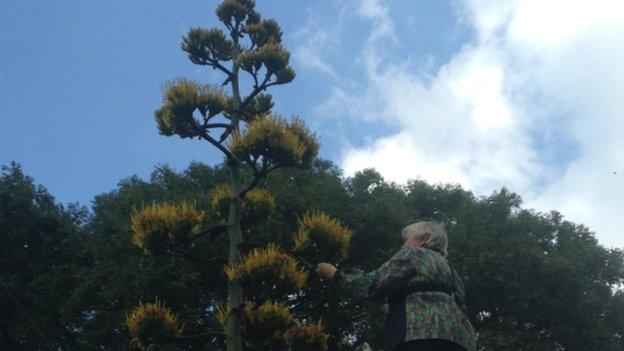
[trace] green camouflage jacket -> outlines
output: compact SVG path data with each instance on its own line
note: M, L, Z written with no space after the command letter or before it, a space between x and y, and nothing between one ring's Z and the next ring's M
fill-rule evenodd
M475 333L465 313L464 290L462 281L443 256L436 251L424 248L414 248L404 245L392 258L377 269L368 273L357 270L338 270L334 279L345 292L359 299L381 301L384 297L388 301L390 308L384 336L384 346L386 351L390 351L399 343L412 340L429 339L443 339L457 343L469 351L475 351Z

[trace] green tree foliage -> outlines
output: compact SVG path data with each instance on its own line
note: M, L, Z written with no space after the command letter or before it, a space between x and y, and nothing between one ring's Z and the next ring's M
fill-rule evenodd
M520 197L505 190L480 198L456 185L432 185L416 180L403 187L386 181L371 169L345 179L334 165L318 160L309 170L282 169L260 182L261 187L274 194L275 210L267 219L243 230L250 241L277 243L284 249L292 248L304 214L322 210L354 230L347 259L339 264L369 269L383 262L401 244L400 229L409 222L427 218L445 221L450 235L449 258L466 283L469 315L479 332L479 344L486 350L624 350L624 294L613 289L621 285L624 274L622 251L602 248L588 228L565 221L557 212L543 214L522 209ZM189 253L196 260L168 255L147 255L129 240L132 234L130 215L135 207L155 203L186 203L211 210L213 191L228 178L226 168L194 164L179 174L164 166L158 167L150 179L126 178L114 191L96 197L92 214L83 226L77 226L76 212L56 206L50 196L14 167L4 172L0 185L3 236L2 277L53 346L82 350L129 350L131 336L123 330L124 317L140 302L163 301L184 325L183 333L190 336L220 330L219 309L228 292L223 271L201 261L227 250L227 239L219 234L211 240L197 240ZM330 332L329 350L348 350L364 339L378 349L383 312L374 306L362 305L340 296L339 292L310 273L306 285L283 310L284 301L256 305L254 311L288 311L291 319L322 320L324 332ZM3 289L2 294L2 349L44 349L45 342ZM223 339L220 334L177 340L174 347L183 350L210 350ZM284 326L279 313L245 311L250 324ZM292 329L288 334L292 341L299 335L315 335L311 325L305 330ZM46 243L35 250L19 250L26 243ZM58 315L63 324L51 322ZM54 243L68 243L54 249ZM275 342L280 338L270 338L264 342ZM71 333L66 337L61 326ZM40 265L39 257L48 257ZM265 336L261 328L255 330Z
M77 343L79 338L79 327L83 321L81 314L76 314L70 298L77 286L84 269L91 264L85 245L84 236L79 226L84 218L84 209L73 205L66 208L55 203L53 198L44 188L35 186L31 178L25 175L17 164L2 168L0 179L0 237L2 241L0 248L0 350L37 350L66 348Z
M194 204L198 208L210 208L211 192L228 177L224 168L217 169L193 163L186 171L180 174L165 166L159 166L147 182L134 176L121 181L115 190L96 197L93 204L93 214L87 227L90 236L91 250L96 266L84 279L76 294L87 315L83 326L88 345L86 349L121 350L128 349L132 338L122 327L127 313L131 313L140 302L150 303L159 300L183 319L185 334L192 335L203 333L207 330L218 330L220 327L216 319L214 308L227 296L227 288L221 269L211 261L206 262L207 258L220 258L226 261L222 254L227 251L227 239L221 235L215 236L212 241L197 240L182 252L164 254L159 249L146 256L144 249L132 243L131 213L142 206L157 203ZM211 345L216 344L218 335L205 335L204 337L178 340L176 348L210 350Z

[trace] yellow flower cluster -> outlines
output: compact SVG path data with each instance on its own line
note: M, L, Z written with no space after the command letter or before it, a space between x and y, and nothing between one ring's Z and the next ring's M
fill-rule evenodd
M207 29L201 28L191 28L187 34L183 38L181 49L188 53L189 58L193 63L203 65L209 64L213 60L230 60L232 56L232 42L227 38L225 33L221 30L216 28Z
M130 314L126 314L124 324L132 338L132 343L136 346L140 347L147 346L151 344L161 344L169 342L173 339L181 335L183 326L179 319L170 309L156 299L155 303L140 303Z
M259 19L259 14L254 11L255 4L255 0L223 0L217 7L215 12L220 21L224 23L229 28L234 28L234 22L238 23L242 23L246 21L253 22L257 22Z
M184 202L178 205L163 203L150 205L138 211L135 209L132 215L131 221L132 235L132 242L145 250L155 250L166 240L174 241L185 240L192 236L200 232L204 213L195 209L194 205Z
M259 47L265 44L270 40L277 42L281 42L282 35L282 31L280 27L277 22L273 19L268 19L255 23L251 23L246 25L245 30L250 37L253 42Z
M210 85L202 85L188 79L180 78L167 83L163 92L163 106L156 111L154 117L161 134L169 136L176 134L183 138L198 136L199 125L197 121L193 116L193 111L198 110L204 118L210 118L222 112L227 109L229 105L229 101L222 91Z
M244 222L248 224L265 218L271 214L275 209L275 198L271 193L264 189L258 188L254 188L245 194L241 208L241 214ZM230 188L228 184L223 184L216 187L212 194L211 204L213 209L221 219L225 220L228 218L229 206L229 202L232 196Z
M290 128L293 133L298 137L300 141L304 146L305 151L302 157L302 166L308 167L314 159L318 154L320 147L316 135L310 132L305 125L302 119L296 117L290 124Z
M269 300L256 308L249 305L244 309L245 323L245 337L250 340L253 340L253 344L259 349L266 350L286 350L284 334L292 323L292 316L287 305Z
M302 267L298 265L294 257L284 252L277 245L271 244L268 247L260 249L256 249L246 256L240 264L230 265L224 269L226 274L231 281L239 281L243 284L254 289L248 289L249 292L258 291L265 292L271 290L275 290L285 293L296 291L304 286L308 276L307 271Z
M247 223L260 221L268 216L275 211L275 197L267 190L259 188L255 188L247 192L243 200L242 211L243 221Z
M294 239L294 247L295 251L307 251L314 254L315 259L320 260L332 261L339 258L346 259L348 255L348 250L353 231L345 226L337 219L335 219L322 212L315 212L313 213L306 213L299 221L299 228Z
M244 133L234 133L230 146L232 152L241 157L249 155L256 159L261 157L265 157L278 165L286 167L303 167L309 165L318 152L318 143L315 135L306 129L302 121L297 119L291 123L280 117L267 115L258 118L249 123Z
M292 321L292 316L288 307L281 303L268 300L255 309L251 307L246 307L244 311L246 323L247 323L249 327L256 329L256 330L261 329L265 331L273 333L277 331L286 329Z
M216 318L220 326L224 329L226 328L227 321L230 311L229 307L227 303L222 303L218 305L216 313Z
M212 192L211 205L213 209L221 219L227 219L229 210L229 202L232 197L232 193L230 188L228 184L223 184L216 186Z
M251 32L250 34L251 38L260 47L256 50L248 50L243 52L236 58L240 68L256 76L263 65L266 69L266 74L269 76L275 75L275 79L274 83L281 84L285 84L291 82L295 77L295 72L289 65L290 54L276 39L275 34L281 35L281 33L274 33L275 29L282 31L278 28L265 28L259 30L262 24L250 25ZM267 29L273 31L273 33L268 33ZM277 22L273 23L277 26Z
M297 323L287 331L284 335L287 345L293 350L320 351L324 351L328 348L327 344L329 339L329 335L323 332L323 328L320 320L318 323L305 325Z

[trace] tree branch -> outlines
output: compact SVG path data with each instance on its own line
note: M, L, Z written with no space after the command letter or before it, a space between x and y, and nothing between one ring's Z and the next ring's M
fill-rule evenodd
M227 335L223 332L219 331L208 331L201 333L197 334L187 335L177 337L177 339L184 339L195 338L199 337L215 335L220 335L222 336Z
M271 76L267 73L262 83L253 90L243 101L240 106L240 109L242 109L254 98L261 92L273 83L268 83L270 77Z
M245 194L251 190L255 187L256 187L259 182L266 174L261 169L261 171L254 174L254 178L246 188L238 195L241 199L244 198Z
M216 60L210 60L209 62L211 66L215 69L218 69L225 73L230 79L232 77L232 73L229 69L222 65Z
M207 141L220 150L228 159L229 160L231 160L235 159L234 155L226 148L219 142L207 134L206 130L199 128L198 127L199 136Z
M206 129L215 128L229 128L231 127L230 124L226 123L211 123L209 124L203 124L202 127Z
M258 79L257 75L258 71L255 71L252 75L252 76L254 80L254 88L258 87Z
M286 83L280 83L276 81L273 82L269 83L264 86L264 90L265 89L272 86L284 84Z
M206 258L199 257L192 254L187 250L183 250L171 242L167 247L170 251L168 255L176 257L184 258L188 260L193 260L206 263L212 263L216 262L227 263L227 258L219 256L212 257Z
M206 235L210 235L212 237L216 236L223 233L227 230L227 224L219 224L204 230L191 238L191 242L196 240Z
M258 173L257 164L256 166L257 159L253 159L247 158L243 161L248 164L253 171L254 175L257 175Z
M221 143L226 140L229 135L231 134L232 128L227 128L221 135L218 142Z

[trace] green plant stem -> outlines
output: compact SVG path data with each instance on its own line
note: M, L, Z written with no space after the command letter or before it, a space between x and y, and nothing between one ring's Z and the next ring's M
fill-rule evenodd
M236 264L241 262L241 254L239 250L239 246L243 241L240 225L240 221L241 217L240 208L241 199L239 195L242 189L240 170L241 162L235 157L228 159L230 188L232 192L232 200L229 205L228 227L229 247L229 253L228 260L229 264ZM238 282L234 282L228 281L228 305L230 309L226 327L226 339L227 351L242 351L241 317L241 309L243 298L242 285ZM240 112L238 112L241 103L239 85L239 66L236 59L238 55L238 25L233 28L231 37L234 42L233 49L233 55L234 59L232 64L231 75L232 96L233 112L231 118L231 131L239 131Z

